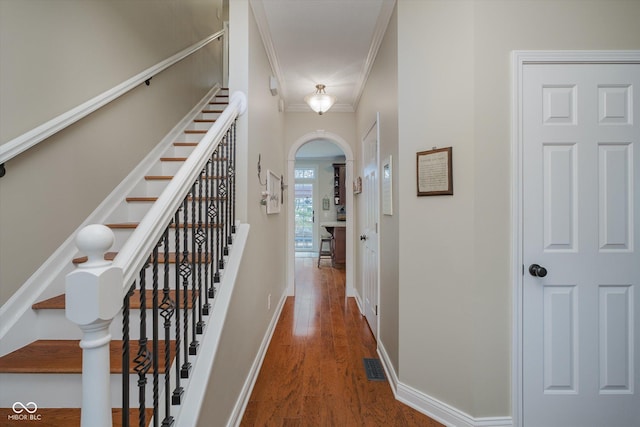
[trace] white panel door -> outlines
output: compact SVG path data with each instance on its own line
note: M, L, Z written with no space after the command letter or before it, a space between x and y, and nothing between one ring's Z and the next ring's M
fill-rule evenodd
M365 316L376 340L377 339L378 319L378 287L379 279L378 256L378 221L379 209L378 160L378 128L376 123L363 140L363 163L364 167L363 194L364 216L363 232L360 237L362 243L363 281L364 303Z
M523 228L523 427L625 427L640 426L640 311L640 257L638 250L640 243L640 102L640 64L532 64L524 66L523 95Z

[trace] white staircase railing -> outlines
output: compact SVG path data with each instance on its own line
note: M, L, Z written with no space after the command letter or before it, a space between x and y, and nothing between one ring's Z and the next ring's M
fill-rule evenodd
M232 95L228 106L199 143L122 247L113 261L106 261L104 255L114 242L113 232L103 225L90 225L79 232L76 241L79 248L89 259L66 277L66 316L83 330L83 337L80 345L83 349L81 426L112 426L110 349L111 339L109 328L115 316L123 310L122 407L123 425L147 426L149 410L153 412L154 425L171 426L175 421L173 408L183 403L183 385L191 373L190 359L198 353L198 336L204 332L204 318L211 310L210 299L214 297L235 235L235 120L246 111L246 96L238 91ZM140 335L135 346L131 344L129 306L135 297L140 305ZM135 401L138 406L138 421L130 424L129 405ZM147 380L152 380L152 405L146 406ZM128 389L137 380L137 396ZM130 379L130 363L137 378Z
M150 80L156 75L206 46L212 41L225 36L225 30L221 30L188 47L159 63L141 72L118 85L108 90L64 113L17 137L5 143L0 146L0 179L5 173L5 163L15 157L53 135L78 121L128 92L143 83L149 84Z

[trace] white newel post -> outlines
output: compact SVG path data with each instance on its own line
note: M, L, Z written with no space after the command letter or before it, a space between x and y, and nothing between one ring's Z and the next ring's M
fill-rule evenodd
M114 244L115 236L110 229L102 225L94 224L83 228L76 237L76 245L89 259L66 277L66 317L77 325L83 330L83 337L79 344L83 350L81 427L112 427L112 413L110 383L110 360L109 345L111 338L109 331L110 323L122 307L123 295L123 275L121 269L113 266L111 261L104 261L104 254Z

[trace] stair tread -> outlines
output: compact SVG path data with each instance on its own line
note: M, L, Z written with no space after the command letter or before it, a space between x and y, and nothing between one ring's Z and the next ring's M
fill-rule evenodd
M104 258L104 259L109 261L113 261L118 252L106 252ZM83 263L87 261L87 257L85 256L84 256L73 259L73 264L79 264ZM171 264L175 264L176 256L175 252L169 252L169 258L168 262ZM158 255L158 263L160 264L164 263L164 254L161 250ZM191 256L191 252L188 256L188 260L190 263L192 259ZM210 261L211 254L209 254L207 259ZM207 254L203 253L202 255L207 255Z
M114 229L136 229L140 222L122 222L120 223L109 223L104 225L108 227ZM211 228L220 228L222 224L208 224L206 227ZM193 223L187 223L186 228L195 228ZM185 228L185 226L182 222L179 227L181 228ZM175 229L175 224L171 224L170 227ZM205 227L205 225L206 224L202 224L202 227ZM195 224L196 228L199 224Z
M149 176L145 176L145 180L169 180L173 179L174 176L170 175L147 175ZM219 179L226 178L226 176L209 176L209 179Z
M153 202L157 201L158 197L127 197L125 200L128 202ZM226 198L214 197L196 197L195 200L198 201L209 201L226 200ZM189 196L188 201L192 201L195 199Z
M187 160L187 157L162 157L161 156L160 161L171 162L183 162Z
M65 309L65 293L57 296L38 302L32 305L32 309L36 310L51 309ZM139 309L141 305L139 299L139 291L136 289L130 303L130 309ZM151 290L146 290L147 305L149 305L152 300L153 295ZM188 308L190 309L192 305L191 291L189 289L187 298L188 300ZM175 290L170 290L170 298L175 301ZM181 294L181 307L185 307L182 301L183 296ZM159 297L160 299L162 296L162 292Z
M78 374L82 372L82 350L79 345L80 340L37 340L0 358L0 373L40 373L63 374ZM122 373L122 341L112 340L110 344L110 351L111 373ZM136 357L139 347L138 340L131 340L130 345L130 354L131 360ZM160 343L159 371L164 371L164 344ZM173 360L175 341L172 340L170 360ZM133 362L130 362L130 372L133 373ZM147 345L150 350L153 343L149 340Z
M31 420L24 420L16 421L14 425L27 426L41 426L39 427L49 426L80 427L81 413L80 408L48 408L38 407L37 412L33 415L40 415L39 419ZM112 408L112 415L113 427L122 427L122 408ZM0 419L7 420L9 415L14 415L12 408L0 408ZM130 420L138 420L139 413L139 409L129 409ZM146 415L147 425L150 424L154 409L148 408L145 411ZM134 423L137 425L137 421Z

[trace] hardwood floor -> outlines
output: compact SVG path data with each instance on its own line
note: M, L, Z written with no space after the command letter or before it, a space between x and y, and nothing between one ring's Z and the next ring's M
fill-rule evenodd
M240 426L424 426L435 427L441 424L395 400L389 384L385 381L368 381L363 364L363 358L377 358L376 343L366 322L360 314L354 299L345 300L345 270L331 268L328 262L323 262L320 269L316 267L317 258L296 258L296 296L287 299Z

